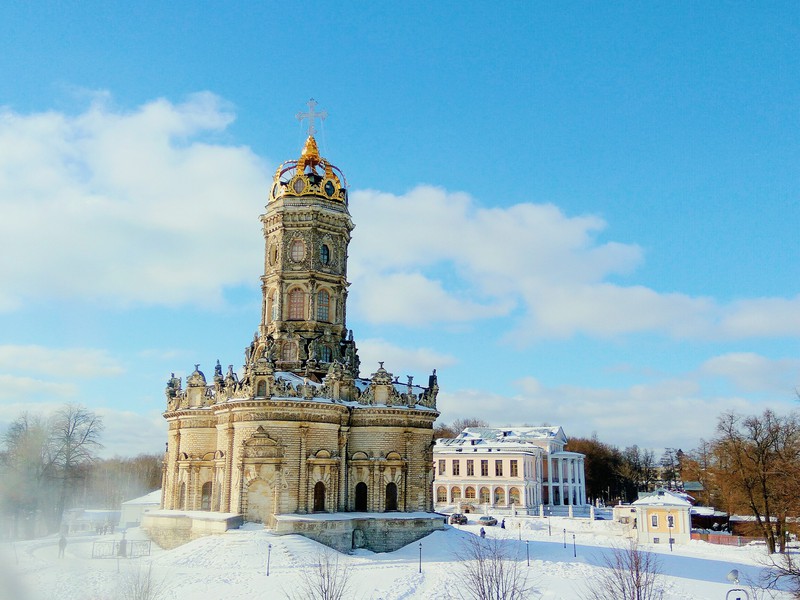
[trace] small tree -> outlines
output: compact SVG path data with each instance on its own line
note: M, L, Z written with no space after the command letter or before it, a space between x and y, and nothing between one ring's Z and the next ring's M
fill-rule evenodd
M462 596L476 600L518 600L527 597L528 587L528 572L521 567L521 562L512 550L512 544L507 540L499 538L490 538L482 539L475 536L469 536L455 555L459 562L459 574L463 583Z
M148 563L147 567L139 563L134 566L130 571L123 573L120 592L120 597L125 600L158 600L164 596L165 588L165 583L163 579L159 579L155 577L152 571L152 563Z
M585 600L661 600L665 593L663 584L660 580L660 565L655 555L649 552L640 550L636 541L632 540L627 546L615 549L610 553L604 556L601 564L602 570L589 589L585 590L581 597Z
M352 566L340 561L341 555L334 550L326 549L318 553L316 563L303 569L304 572L297 589L290 592L283 592L292 600L346 600L353 597L351 588Z

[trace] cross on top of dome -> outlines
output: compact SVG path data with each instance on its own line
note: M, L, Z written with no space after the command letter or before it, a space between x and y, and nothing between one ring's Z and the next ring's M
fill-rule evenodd
M306 119L308 119L309 123L307 132L308 136L313 136L316 132L315 123L315 119L318 118L322 121L328 116L327 111L316 112L314 108L318 105L317 101L312 98L306 103L309 108L308 112L298 112L296 115L297 120L301 122Z

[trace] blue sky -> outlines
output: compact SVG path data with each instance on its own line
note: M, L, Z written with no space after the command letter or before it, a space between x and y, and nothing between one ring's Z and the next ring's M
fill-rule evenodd
M9 415L79 401L105 415L107 454L161 451L165 440L163 387L171 371L184 377L198 362L208 374L216 360L239 367L260 315L258 279L264 254L259 222L274 168L299 153L305 132L294 116L312 96L330 115L317 135L323 154L346 173L356 228L351 246L348 321L359 344L365 376L382 360L396 375L440 373L442 420L479 415L495 425L560 423L569 435L592 435L612 444L690 448L712 435L720 411L793 410L800 378L800 177L800 8L797 4L509 3L499 8L477 3L310 3L290 9L279 3L83 3L77 6L61 3L7 3L0 7L0 249L0 400Z

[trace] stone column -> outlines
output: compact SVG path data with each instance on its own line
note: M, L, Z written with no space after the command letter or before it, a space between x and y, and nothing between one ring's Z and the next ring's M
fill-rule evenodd
M307 439L308 427L305 425L300 425L300 450L298 476L298 513L304 514L308 512L308 489L306 456L307 452Z
M347 484L347 445L349 434L349 427L340 427L339 434L339 454L340 458L339 481L339 490L337 506L339 511L346 511L348 503L347 500L348 491L346 486Z

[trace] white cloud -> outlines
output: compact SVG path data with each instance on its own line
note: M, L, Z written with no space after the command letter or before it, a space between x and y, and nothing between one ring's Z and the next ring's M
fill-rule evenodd
M24 398L29 402L36 398L62 398L66 400L73 399L78 393L78 388L72 383L56 383L35 378L29 377L0 374L0 399L11 401L17 401ZM4 402L4 410L8 410L8 404Z
M467 195L422 185L400 196L370 190L352 193L351 209L359 228L352 242L350 271L354 284L351 296L360 314L371 322L417 325L448 321L464 321L514 315L518 320L506 333L523 342L536 338L568 338L580 333L603 338L649 331L680 339L800 336L800 297L741 300L725 306L708 297L695 297L677 292L665 293L638 285L610 283L610 276L629 275L643 262L643 251L636 245L597 241L607 224L594 215L566 216L554 205L525 203L502 208L482 209Z
M113 377L121 374L125 371L120 364L103 350L80 348L57 349L34 345L0 345L0 369L15 373L33 373L62 378L82 378Z
M778 398L790 397L800 380L800 359L772 359L753 353L744 352L740 353L731 353L711 358L701 365L699 370L700 374L719 377L729 380L739 389L746 392L766 392L773 393Z
M429 348L403 348L381 339L363 339L358 342L358 350L362 368L362 373L366 376L376 370L379 362L385 361L385 368L390 371L394 368L400 368L426 375L431 373L433 369L440 369L454 365L457 361L454 356L439 353ZM427 384L417 377L418 381L423 385ZM400 376L400 372L394 374Z
M686 450L696 447L700 439L713 437L718 415L730 409L749 414L760 411L751 399L735 396L706 396L701 393L698 383L689 379L673 379L621 389L588 388L568 385L548 387L530 377L517 381L519 393L510 397L476 390L441 391L437 402L442 421L450 422L457 418L476 417L484 419L494 426L551 424L562 426L568 437L588 437L595 433L600 440L621 447L635 444L651 448L680 447Z
M257 280L261 242L255 215L262 209L269 171L249 149L207 142L208 136L219 133L233 120L233 115L218 97L206 93L193 95L180 105L158 99L129 112L112 109L101 97L80 115L70 116L53 112L26 115L0 109L0 202L4 214L0 224L3 255L19 258L0 262L0 276L4 283L0 299L0 310L13 310L26 300L47 297L77 297L122 303L175 304L185 303L212 304L220 300L222 286Z

